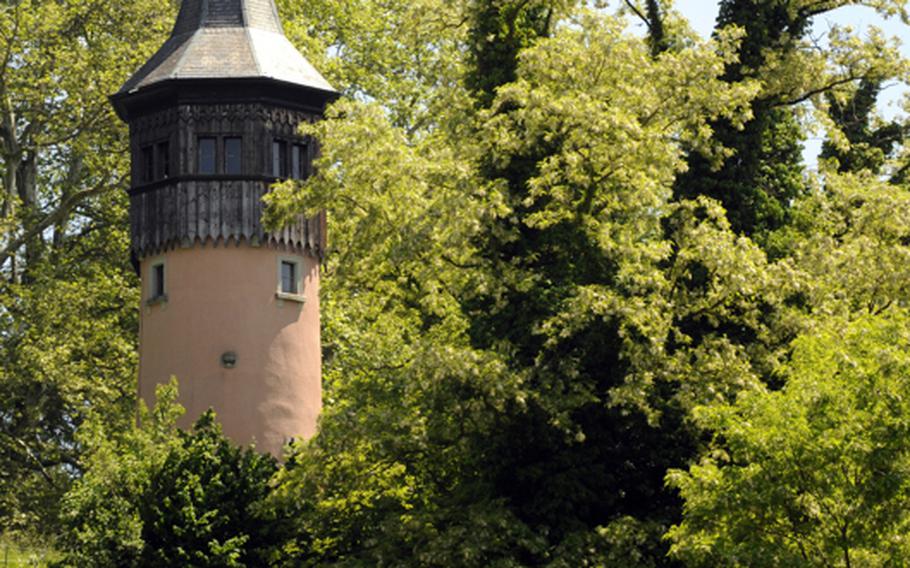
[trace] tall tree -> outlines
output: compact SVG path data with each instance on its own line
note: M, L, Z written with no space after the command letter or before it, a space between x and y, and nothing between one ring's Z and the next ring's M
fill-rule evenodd
M717 80L725 64L718 44L697 44L654 60L646 42L624 34L625 21L580 13L557 33L520 52L515 82L498 86L489 109L456 107L440 117L446 126L413 138L390 122L386 109L347 101L337 104L326 121L309 130L324 144L318 173L299 189L284 188L272 197L273 206L327 207L335 222L334 242L345 254L327 276L326 329L332 352L326 375L330 399L319 435L282 475L275 507L296 522L297 532L288 562L327 564L353 561L408 564L577 563L637 549L643 564L662 561L660 532L677 509L672 495L662 489L663 471L690 453L692 440L677 408L690 403L683 394L664 405L645 377L672 363L650 356L648 347L666 342L669 322L657 312L677 290L660 271L673 245L663 241L661 218L668 213L671 180L683 165L679 138L699 146L709 116L741 114L754 90ZM685 278L687 253L711 240L717 247L705 291L729 290L731 273L759 261L753 248L738 246L713 207L678 209L680 251L678 278ZM729 292L720 298L691 295L681 306L731 304L729 320L754 312L753 299ZM724 349L719 332L701 345L705 360ZM610 407L621 390L625 407ZM680 353L677 365L694 364Z
M832 61L825 63L806 41L813 18L842 6L857 3L874 7L886 15L906 15L904 1L851 2L846 0L827 2L812 2L804 0L722 0L716 29L737 25L743 32L737 59L727 65L724 77L729 82L764 81L762 92L753 102L751 119L743 127L721 119L712 124L715 140L729 150L729 157L722 160L696 152L690 154L688 171L677 179L675 192L680 198L706 194L724 204L734 230L763 242L769 233L787 223L789 203L806 191L801 161L802 133L798 121L801 105L842 85L899 73L899 57L874 34L863 49L846 49L851 56L845 60L837 56L846 36L836 27L830 35Z
M126 424L133 417L136 319L134 307L135 276L131 272L125 224L128 165L126 133L113 114L107 98L162 39L174 10L170 2L151 0L96 3L27 0L5 4L0 10L0 183L0 479L0 530L28 527L51 531L60 496L78 468L79 447L73 436L88 408L104 408L114 423Z
M686 41L654 58L651 44L625 34L625 21L568 10L543 35L532 18L527 30L499 27L505 46L467 55L466 78L483 57L501 57L504 70L514 66L514 81L472 88L474 103L460 90L425 131L399 121L400 100L385 90L335 105L326 121L307 130L324 143L316 174L300 187L284 186L271 199L276 214L326 207L333 220L333 242L340 254L329 260L325 284L327 406L318 438L298 448L291 467L280 474L273 512L293 520L295 536L284 549L284 562L301 564L388 563L423 565L635 563L649 565L668 563L660 534L681 515L680 502L662 483L667 467L684 467L704 443L690 413L697 404L734 400L741 391L780 385L789 340L806 325L805 306L844 307L823 290L821 239L793 259L772 263L750 239L736 236L722 208L712 199L672 200L674 182L686 167L685 148L715 159L724 156L708 125L726 121L733 132L748 122L755 97L772 92L787 102L886 61L894 52L849 48L845 37L835 62L795 49L786 60L773 56L762 68L764 83L749 77L731 81L726 73L737 64L737 30L719 31L713 43ZM362 62L359 42L342 42L332 51ZM366 78L381 72L381 50L370 67L355 66ZM478 31L448 28L453 46ZM435 62L436 51L408 42L414 52ZM774 123L769 128L797 129L796 120ZM819 72L811 76L799 65L808 62ZM512 43L515 37L530 38L522 49ZM415 76L431 77L423 66Z

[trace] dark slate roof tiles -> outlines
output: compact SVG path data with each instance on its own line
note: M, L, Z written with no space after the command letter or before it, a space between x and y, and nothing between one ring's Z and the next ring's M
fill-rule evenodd
M130 93L162 81L177 79L269 78L319 90L334 92L333 88L285 37L273 0L183 0L182 6L170 38L159 50L120 90L121 94Z

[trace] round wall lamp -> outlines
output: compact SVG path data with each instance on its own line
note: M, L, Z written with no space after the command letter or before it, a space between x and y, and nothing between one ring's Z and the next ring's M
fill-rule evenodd
M232 369L236 366L237 360L237 355L234 351L229 351L222 354L221 359L221 363L224 368L228 369Z

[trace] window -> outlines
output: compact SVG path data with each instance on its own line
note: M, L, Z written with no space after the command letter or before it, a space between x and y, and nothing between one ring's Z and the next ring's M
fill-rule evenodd
M157 179L164 179L170 177L171 174L170 169L170 165L169 142L162 142L157 145L157 158L158 162L157 167Z
M281 292L288 294L298 294L297 277L297 263L290 261L281 261Z
M213 137L200 137L198 140L198 152L197 173L202 174L216 174L216 139Z
M154 303L167 299L166 292L166 281L165 264L163 260L151 263L149 278L149 286L148 303Z
M300 143L290 143L284 140L276 139L273 141L272 154L272 176L278 178L284 179L288 178L297 179L305 179L308 175L308 145Z
M281 140L273 140L272 157L272 176L278 178L285 178L288 176L287 143Z
M152 296L155 298L163 296L165 292L164 283L164 264L158 264L153 267L153 291Z
M291 177L295 179L304 179L307 175L307 146L303 144L294 144L292 147L292 152L291 156L292 160Z
M294 302L302 303L306 300L303 295L302 264L302 259L295 256L280 256L278 259L278 276L277 292L276 296L281 300L288 300Z
M241 173L242 167L242 141L240 137L228 137L224 139L224 173L236 175Z
M169 143L166 141L142 147L140 151L139 168L139 178L141 183L147 183L168 178L171 174Z
M141 182L150 182L154 180L154 155L152 146L146 146L141 148L140 177Z

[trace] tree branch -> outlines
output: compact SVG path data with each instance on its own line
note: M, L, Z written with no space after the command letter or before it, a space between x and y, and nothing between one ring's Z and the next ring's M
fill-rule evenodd
M22 234L8 243L0 252L0 265L15 254L20 248L36 236L63 219L82 201L107 190L114 184L100 184L93 188L76 192L65 197L56 209L47 214L43 218Z
M624 0L627 7L640 19L644 22L650 32L653 31L651 22L639 9L632 0Z
M833 81L825 85L809 91L795 98L780 101L771 105L773 107L792 106L806 101L817 95L824 93L838 86L852 82L862 78L851 74L842 78Z

